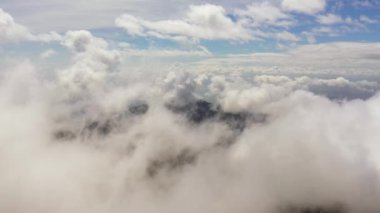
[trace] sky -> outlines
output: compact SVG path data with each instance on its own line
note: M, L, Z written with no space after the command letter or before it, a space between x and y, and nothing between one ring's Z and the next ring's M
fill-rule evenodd
M380 212L380 145L379 140L380 116L380 0L370 0L155 0L0 0L0 212L21 213L29 212L48 213L256 213L366 213Z
M30 58L44 62L49 58L49 62L56 61L53 56L60 57L57 64L62 64L70 55L62 44L66 33L70 31L86 30L96 37L104 39L111 47L136 58L147 66L146 61L166 62L162 64L187 63L212 67L216 69L227 66L276 68L281 65L285 71L295 67L311 67L318 72L326 72L326 64L332 64L342 71L369 74L377 73L380 29L379 15L380 5L376 0L320 0L310 1L288 0L244 0L230 1L172 0L168 1L142 0L77 1L43 0L32 1L12 0L2 0L0 6L1 10L0 53L5 59L9 55ZM359 66L363 71L358 71Z

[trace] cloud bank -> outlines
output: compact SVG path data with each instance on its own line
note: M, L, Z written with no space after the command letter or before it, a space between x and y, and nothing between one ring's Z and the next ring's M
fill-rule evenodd
M3 69L0 76L0 124L2 130L0 136L0 212L99 212L280 212L379 212L379 147L377 133L380 126L378 81L350 80L343 77L323 79L303 76L293 77L274 75L260 75L232 72L228 74L206 73L199 75L183 72L160 73L138 79L129 72L123 72L119 66L119 57L104 40L95 37L86 31L72 31L65 34L62 43L75 54L73 64L57 72L54 79L47 79L39 74L39 69L29 62L20 63Z

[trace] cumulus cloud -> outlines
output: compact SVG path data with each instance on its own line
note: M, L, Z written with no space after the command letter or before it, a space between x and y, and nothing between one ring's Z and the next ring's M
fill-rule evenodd
M42 32L53 30L61 32L71 30L92 29L108 27L112 27L116 16L127 11L137 16L156 19L164 19L182 16L183 9L188 7L189 5L206 3L202 0L183 0L179 4L177 0L167 0L164 4L155 0L141 0L137 1L133 0L112 0L106 1L100 0L90 3L86 1L77 1L69 0L65 1L59 0L36 0L32 2L28 2L28 12L17 14L17 19L26 25L30 27L33 31ZM220 5L226 8L237 8L252 2L249 0L239 0L231 1L220 0L211 2ZM25 2L22 0L7 1L1 5L7 10L12 11L21 7L25 7ZM45 12L47 7L50 12ZM90 17L88 14L92 14Z
M246 8L237 10L231 14L227 14L226 10L221 6L207 4L205 5L192 5L182 19L165 20L157 21L149 21L129 14L125 14L117 18L115 22L117 26L124 28L130 34L135 36L152 37L163 39L170 39L178 41L197 40L226 40L247 41L273 37L271 33L260 30L266 26L285 28L296 25L296 21L291 16L276 5L266 2L249 4ZM278 39L294 41L299 40L296 36L288 32L282 32L277 29L273 29L273 31L279 31Z
M129 14L124 14L116 19L116 25L125 29L132 35L145 36L150 36L160 38L168 38L178 40L185 38L190 39L223 40L251 40L252 37L248 30L243 27L241 23L235 22L229 17L228 17L224 8L223 7L210 4L191 6L183 19L174 20L150 21L135 17Z
M274 38L284 41L290 41L295 42L307 40L310 43L315 43L319 37L335 37L334 39L344 35L367 30L369 25L376 23L376 20L363 15L359 18L347 17L343 18L342 15L333 11L325 12L327 5L326 0L310 1L286 0L282 1L261 1L243 5L237 9L233 10L229 10L221 5L202 4L189 6L189 7L180 18L169 18L153 21L133 15L133 13L127 13L118 17L115 21L117 26L125 29L130 35L144 37L148 37L162 39L169 39L181 42L187 41L212 40L224 40L249 42L264 41ZM313 19L305 22L301 19L306 15ZM298 33L301 21L303 24L302 31ZM290 32L286 35L284 31ZM280 34L274 37L273 34ZM289 35L293 32L294 36Z
M11 212L75 212L269 212L310 211L377 212L380 193L376 186L380 183L377 134L379 126L378 95L361 100L336 101L314 93L309 87L313 85L327 85L332 88L348 87L373 89L373 95L378 89L378 83L352 80L341 77L329 79L264 75L249 76L245 75L208 73L202 76L185 73L172 72L166 75L158 74L152 82L145 79L135 82L128 81L118 84L111 79L106 80L100 89L79 91L81 95L71 99L60 99L72 95L71 91L59 89L61 82L51 82L39 75L36 67L27 62L13 66L10 70L2 70L0 77L0 112L1 138L0 211ZM82 54L73 61L74 65L80 63L90 67L93 59L103 60L105 52L111 51L107 44L85 31L74 31L66 34L64 44L77 54ZM90 75L82 75L89 81L97 81ZM110 71L105 65L100 64L100 68Z
M27 40L32 38L33 37L31 33L29 32L27 28L15 22L12 16L0 8L0 39L3 43L5 41L10 41Z
M43 213L58 212L120 213L124 212L159 213L195 212L240 213L252 212L273 213L304 212L333 212L346 213L379 212L380 185L380 165L378 135L380 124L380 80L364 74L367 67L372 73L378 69L380 43L334 43L306 45L274 53L260 53L214 57L205 47L198 45L189 49L140 50L127 43L116 43L96 36L88 30L78 30L63 34L51 33L17 38L32 41L57 41L69 51L70 57L63 67L49 70L49 78L39 64L15 59L7 65L0 65L0 212L22 213L26 211ZM274 17L249 7L246 14L242 13L239 20L230 17L222 7L213 5L192 6L183 18L163 21L149 21L126 14L115 21L133 35L182 40L219 39L241 41L253 39L244 26L252 21L270 24L276 20L291 20L269 3L256 6L276 13ZM203 61L183 66L175 63L168 71L152 65L149 70L132 70L122 59L147 56L161 59L167 57L208 57ZM15 29L27 29L15 23L10 15L0 12L0 36L10 41L16 38ZM286 31L268 34L278 40L299 41L298 36ZM343 73L336 72L304 74L307 67L334 69L344 69ZM272 66L273 74L260 69L257 73L245 68L258 65ZM215 72L207 66L199 70L195 66L214 62L219 65ZM301 67L302 72L284 75L293 65ZM362 76L349 75L348 68L360 68ZM315 3L305 3L311 8L308 13L317 13ZM55 52L48 49L40 55L46 59Z
M12 16L0 8L0 42L6 42L29 41L41 41L45 42L56 41L60 40L61 36L58 33L54 32L47 33L41 34L36 35L31 33L28 29L28 28L16 22L15 21Z
M336 24L339 23L343 22L343 20L340 16L333 14L328 14L326 15L321 15L317 17L319 23L326 25Z
M272 3L265 2L261 2L263 3L254 3L250 5L244 10L239 10L237 13L241 16L251 18L254 23L255 24L260 26L261 24L278 25L288 25L292 24L290 15L287 14L278 7L271 4Z
M294 11L307 14L311 14L312 15L322 11L324 11L324 10L326 6L326 1L324 0L305 1L299 0L283 0L282 3L282 7L287 10Z
M277 33L275 37L280 40L289 41L294 41L292 42L298 41L301 39L297 36L289 32L285 31L283 32Z
M83 30L79 31L71 31L67 32L62 41L62 44L71 50L74 54L74 62L72 66L64 70L60 74L60 79L64 84L66 88L75 93L84 91L95 90L101 88L107 75L113 72L117 72L117 68L120 63L120 53L116 50L110 49L107 42L103 39L94 36L88 31Z

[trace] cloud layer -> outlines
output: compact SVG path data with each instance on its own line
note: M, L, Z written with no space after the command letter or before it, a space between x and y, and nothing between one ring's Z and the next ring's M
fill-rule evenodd
M94 37L88 31L71 31L64 36L63 42L75 55L72 65L56 73L54 80L45 79L33 64L27 62L2 69L1 76L0 122L1 128L0 141L0 189L0 210L7 212L70 212L284 212L308 209L315 212L319 209L355 212L379 212L379 159L377 135L379 125L379 83L375 81L349 80L343 77L323 79L318 77L265 75L232 72L228 74L206 73L196 76L190 73L173 72L136 78L131 72L123 72L118 65L118 55L112 51L104 40Z

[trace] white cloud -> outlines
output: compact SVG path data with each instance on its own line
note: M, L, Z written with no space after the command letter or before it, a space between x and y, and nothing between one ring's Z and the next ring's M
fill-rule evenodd
M181 0L180 4L177 0L166 0L164 5L161 1L153 0L92 0L91 2L84 0L37 0L25 2L24 0L3 0L1 6L8 11L14 14L15 18L35 32L45 32L53 30L60 32L64 32L69 30L94 29L114 26L114 18L120 14L127 12L136 16L154 20L165 19L176 19L182 17L184 9L193 4L202 4L207 3L203 0ZM221 5L229 11L239 8L252 2L251 0L237 0L233 1L225 0L210 1L210 3ZM27 12L20 12L19 8L27 8Z
M0 42L9 41L29 40L33 38L33 36L26 27L19 24L15 22L12 16L4 11L0 8Z
M54 31L52 31L48 33L45 33L34 35L32 41L49 42L57 42L62 40L62 36L56 32Z
M337 63L340 60L354 60L351 62L355 62L355 60L369 60L367 61L377 60L380 56L379 52L380 48L380 43L369 43L341 42L336 43L324 43L312 45L307 45L299 47L292 51L290 54L296 54L303 57L310 58L325 60L336 60Z
M62 44L71 50L74 54L74 63L69 67L59 73L60 84L73 94L69 95L76 95L88 91L101 89L103 86L108 74L113 72L117 72L120 61L120 53L116 50L110 49L108 44L104 39L93 36L89 31L80 30L82 31L68 31L62 40Z
M377 20L370 18L369 17L365 15L361 15L359 19L361 21L365 23L372 24L377 23Z
M104 49L108 47L108 46L107 42L103 39L102 38L94 37L89 31L81 30L79 31L68 31L65 36L62 42L62 44L70 49L76 53L80 53L90 51L94 49Z
M253 38L248 29L245 29L239 22L235 22L230 18L228 17L224 8L220 6L205 4L206 5L191 6L183 19L156 21L149 21L131 16L133 15L125 14L116 19L116 25L125 29L132 35L145 36L150 36L159 38L182 39L180 38L215 40L251 40Z
M287 31L282 31L284 32L280 32L275 34L275 38L277 38L279 40L287 41L291 41L295 42L300 40L301 39L297 36Z
M302 32L301 35L304 35L307 39L309 43L315 43L317 37L331 37L329 38L335 37L335 40L339 41L339 37L342 36L365 31L368 31L368 28L364 22L358 19L354 19L350 17L346 17L344 20L340 17L334 17L335 15L331 16L327 15L328 16L318 16L317 21L323 25L318 25L310 30Z
M40 57L44 59L47 59L51 57L56 54L56 50L55 52L53 49L49 49L41 53Z
M283 52L273 52L245 54L232 54L227 57L217 58L212 58L199 62L200 67L204 66L206 71L218 67L223 70L235 69L248 70L254 70L258 72L279 73L317 73L340 74L355 74L360 75L376 73L380 64L379 59L380 43L339 42L335 43L327 43L304 45L288 49Z
M102 89L81 90L81 96L72 96L72 90L60 89L60 81L45 79L36 66L19 62L8 69L0 66L0 187L0 212L22 213L26 211L43 213L58 212L82 212L105 213L113 212L176 213L210 212L227 213L259 212L271 213L283 208L327 208L336 203L349 212L379 212L379 153L378 132L380 125L379 94L367 100L334 101L310 91L309 86L332 89L353 87L357 91L374 89L373 95L380 86L375 82L353 81L342 77L327 79L279 76L259 76L246 72L238 73L230 69L227 74L208 73L204 76L180 73L176 70L165 77L153 69L152 82L144 77L133 81L118 75L105 64L114 64L114 54L108 43L86 31L70 31L64 37L63 44L74 52L74 58L68 69L76 69L76 78L70 78L70 83L81 83L84 77L88 82L83 87L99 83L93 72L100 72L102 76ZM216 109L240 114L228 114L234 119L247 115L244 130L231 129L229 124L215 118L199 124L188 121L188 115L168 109L166 100L191 104L193 100L209 96ZM313 53L331 53L335 48L315 45L302 48L290 52L286 60L296 60L295 55L299 54L313 57ZM132 113L129 106L137 100L148 103L149 110L138 115ZM265 120L254 121L255 113L265 113ZM348 44L342 44L347 52L355 49ZM201 104L200 115L208 108ZM130 70L126 70L127 78L131 75Z
M282 3L282 7L287 10L291 11L295 11L298 12L312 15L320 12L324 11L324 10L326 6L326 0L301 0L283 0Z
M240 15L240 16L249 17L255 24L260 26L262 24L276 25L280 25L284 23L291 23L290 19L292 18L288 15L289 14L284 13L281 9L267 2L263 2L261 3L254 3L250 5L244 10L240 10L236 13ZM286 20L287 22L283 21Z
M200 58L211 57L212 53L205 47L200 45L189 48L153 48L155 47L149 48L138 48L133 45L129 43L122 42L117 45L119 46L118 50L123 58L121 59L125 61L132 62L138 59L142 59L147 60L151 62L154 61L158 61L162 59L173 59L182 60L194 58ZM132 64L126 63L130 66Z
M57 75L52 79L46 79L46 73L40 73L39 66L18 61L10 66L0 66L0 212L22 213L26 211L43 213L58 212L90 212L94 213L125 212L158 213L249 212L272 213L294 205L299 208L314 207L328 208L336 202L349 212L379 212L380 155L378 131L380 127L380 94L375 95L380 86L370 75L371 81L352 80L351 76L324 78L330 75L351 74L355 77L370 74L377 74L380 66L380 43L330 43L298 46L285 51L215 57L203 46L178 49L139 49L128 43L112 43L85 30L68 32L61 36L56 33L34 35L21 25L15 23L10 15L4 12L0 16L0 38L5 41L58 41L73 54L66 68L52 71ZM180 40L216 39L238 41L253 40L253 33L247 29L245 20L230 17L223 7L212 5L192 6L184 17L155 22L125 14L116 21L133 35ZM136 57L146 58L145 65L151 63L150 57L160 60L172 57L190 58L195 57L208 58L198 64L217 64L215 73L208 69L201 76L192 62L183 65L173 64L170 74L162 76L160 67L150 66L149 72L138 70L140 75L136 75L127 64L123 70L120 66L124 57L134 61ZM211 101L213 110L224 110L233 122L243 116L245 128L241 130L231 129L228 123L216 117L200 124L188 121L190 112L170 109L167 104L177 104L186 109L198 99ZM288 16L271 5L262 3L255 8L247 8L249 13L242 15L260 23L272 25L281 20L288 20ZM283 41L299 41L298 36L282 29L265 35ZM138 115L133 114L130 107L135 102L148 104L148 111ZM311 66L313 76L319 76L318 68L327 70L323 78L302 76ZM331 27L318 28L320 33L334 33ZM256 75L266 71L262 66L280 75ZM46 50L40 57L47 58L54 54L54 50ZM289 70L295 72L299 77L282 76ZM203 114L207 109L203 102L199 114ZM264 116L260 122L253 119L256 115ZM183 67L195 73L182 73ZM259 72L249 72L255 66ZM349 100L363 97L368 100ZM77 1L86 6L86 1Z
M328 14L324 15L321 15L317 16L317 19L320 24L329 25L335 24L343 22L342 16L341 18L340 16L333 14Z
M380 3L376 0L353 0L352 3L353 6L358 7L359 7L376 8L380 6Z
M156 49L158 50L151 49L127 49L122 52L126 57L134 56L145 57L165 58L186 57L208 57L212 55L208 50L203 48L204 49L191 50L171 49Z
M38 41L45 42L58 41L62 38L61 37L58 33L54 32L53 31L49 33L39 34L32 34L27 27L24 26L15 22L15 21L12 16L0 8L0 43L2 42L6 42L29 41Z

